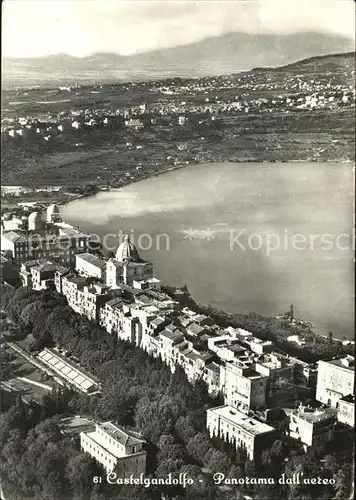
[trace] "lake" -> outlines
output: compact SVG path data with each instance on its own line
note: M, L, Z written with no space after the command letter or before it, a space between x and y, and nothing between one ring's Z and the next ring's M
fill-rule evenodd
M93 197L76 200L61 208L61 214L65 220L105 239L105 245L113 250L117 240L112 235L121 232L130 234L142 257L154 263L157 276L166 284L187 285L196 301L230 311L251 312L274 316L287 310L294 303L296 317L312 322L322 332L332 331L337 338L346 337L353 338L354 252L352 248L354 201L353 193L354 170L352 163L294 163L252 164L222 163L191 166L132 184L122 189L99 193Z

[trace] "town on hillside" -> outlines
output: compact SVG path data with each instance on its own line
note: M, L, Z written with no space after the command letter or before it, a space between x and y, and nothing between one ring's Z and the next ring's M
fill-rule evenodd
M311 162L350 161L354 159L354 142L353 125L355 105L355 71L354 52L313 58L280 68L261 68L236 74L189 79L175 78L162 80L111 84L91 84L45 90L38 88L4 90L2 94L3 105L1 126L2 192L3 205L13 201L31 201L36 190L43 190L42 195L48 197L50 188L52 202L58 202L89 190L119 187L173 169L192 166L204 162L268 162L307 161Z
M213 316L197 312L184 305L185 289L166 289L156 277L152 263L145 261L127 236L119 245L115 255L104 257L97 245L91 247L90 236L64 222L56 205L50 205L45 212L32 212L26 217L3 220L1 239L3 294L14 298L23 289L35 294L31 300L53 301L53 306L65 303L75 314L88 319L103 338L106 334L116 342L127 343L166 365L172 375L181 369L191 387L204 384L207 404L203 407L205 432L213 442L220 441L225 448L239 455L259 469L276 442L284 442L286 463L298 452L323 460L341 442L349 440L354 428L354 357L350 354L310 363L281 350L273 341L262 339L246 329L217 324ZM104 397L108 389L106 380L88 370L70 348L73 343L61 343L62 332L54 343L44 330L29 335L36 338L31 342L23 338L18 342L7 325L2 340L3 351L12 364L1 384L2 392L20 395L27 404L42 403L51 394L76 393L91 400ZM128 428L114 421L101 421L86 410L82 415L63 417L59 422L64 435L79 437L82 451L94 458L108 474L114 472L119 477L138 477L147 471L147 432L142 428ZM18 273L20 288L16 289L6 281L4 262L12 262L12 273ZM11 326L16 314L11 313L11 300L4 305L3 321ZM303 348L295 334L290 339L290 346ZM26 376L19 376L19 367L27 367ZM295 322L292 308L286 321ZM25 317L27 326L34 323ZM96 342L102 342L96 333Z
M0 331L0 500L353 500L355 495L355 352L353 310L354 227L355 125L355 5L349 1L222 1L172 1L6 0L2 5Z

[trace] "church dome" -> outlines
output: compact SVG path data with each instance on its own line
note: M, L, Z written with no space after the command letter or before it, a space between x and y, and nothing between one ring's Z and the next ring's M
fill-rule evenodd
M141 260L139 256L138 252L136 248L131 242L128 236L126 236L124 242L121 243L118 248L116 254L116 260L120 262L124 262L128 261L135 262L140 262Z

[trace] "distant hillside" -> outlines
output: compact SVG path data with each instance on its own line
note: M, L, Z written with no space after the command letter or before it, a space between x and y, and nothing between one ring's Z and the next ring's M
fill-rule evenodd
M324 74L332 72L340 72L343 68L344 70L351 69L355 69L355 52L349 52L345 53L333 54L313 57L306 59L274 69L276 71L284 71L291 74L301 72L309 72L311 73L316 72L320 74L324 73Z
M39 85L47 83L63 84L78 81L84 83L121 81L126 80L138 80L176 76L191 77L225 74L249 70L257 66L272 67L289 65L301 59L335 53L344 53L354 49L354 40L334 35L317 33L301 33L289 35L252 35L244 33L229 33L222 36L209 38L197 43L128 56L104 53L94 54L84 58L78 58L62 54L33 59L4 59L2 70L3 86Z
M331 70L334 68L340 68L341 65L347 67L350 65L355 66L355 52L345 52L341 53L336 53L318 56L315 56L297 61L289 64L276 67L266 67L268 66L252 68L252 71L273 71L277 72L284 71L292 71L304 69L323 68L327 70Z
M263 67L261 68L254 68L251 72L251 76L258 76L264 80L268 77L270 81L282 83L286 76L289 78L307 77L311 80L322 82L330 81L331 77L334 85L354 85L355 77L355 52L350 52L346 53L334 54L313 57L290 64L274 68ZM235 77L238 78L240 74L236 74Z

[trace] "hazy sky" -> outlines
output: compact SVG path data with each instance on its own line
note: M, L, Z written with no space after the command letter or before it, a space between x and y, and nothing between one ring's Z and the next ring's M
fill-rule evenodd
M355 38L355 8L353 0L267 0L255 1L229 0L225 1L205 0L199 2L180 0L143 0L4 0L2 4L2 57L30 57L58 53L65 53L77 56L82 56L97 52L115 52L127 55L153 49L191 43L210 36L215 36L231 31L242 31L252 33L288 33L300 31L313 30L339 34Z

